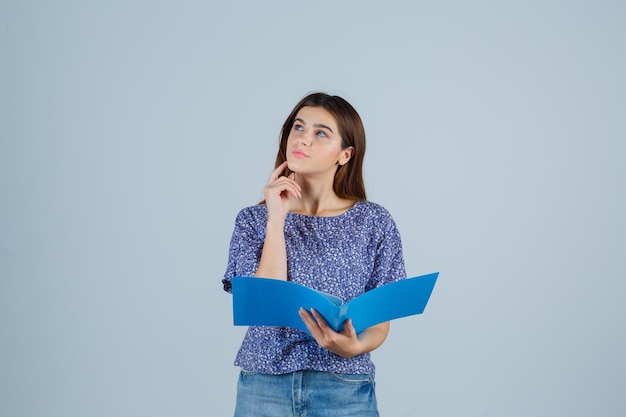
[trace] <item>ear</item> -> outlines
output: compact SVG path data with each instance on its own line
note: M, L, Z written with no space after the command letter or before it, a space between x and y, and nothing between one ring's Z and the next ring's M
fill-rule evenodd
M342 150L339 157L338 162L339 165L342 166L346 164L351 158L354 151L354 148L351 146Z

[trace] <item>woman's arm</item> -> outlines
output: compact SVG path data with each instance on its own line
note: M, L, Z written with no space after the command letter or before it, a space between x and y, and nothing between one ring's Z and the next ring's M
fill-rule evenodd
M312 335L320 346L327 349L340 356L348 358L373 351L381 345L386 340L390 327L389 321L367 328L357 335L350 319L346 320L344 328L341 332L336 332L330 327L322 316L314 309L311 313L301 307L299 314Z
M266 234L258 269L255 274L256 277L271 278L286 280L288 276L287 269L287 259L284 232L285 219L289 210L289 195L299 198L301 194L300 186L294 181L293 174L287 177L280 175L287 165L286 161L271 173L268 183L264 189L265 200L268 213L268 219L266 229Z
M269 218L266 229L266 234L258 269L255 273L255 277L271 278L287 280L287 261L286 248L284 236L284 218L281 222L280 219L273 221Z

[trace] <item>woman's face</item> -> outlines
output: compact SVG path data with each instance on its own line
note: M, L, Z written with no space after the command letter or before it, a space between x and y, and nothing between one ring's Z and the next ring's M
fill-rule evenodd
M333 179L338 165L346 164L352 153L352 148L341 149L342 141L335 118L324 108L307 106L302 108L297 114L287 140L286 153L289 169L297 174L318 176L327 175Z

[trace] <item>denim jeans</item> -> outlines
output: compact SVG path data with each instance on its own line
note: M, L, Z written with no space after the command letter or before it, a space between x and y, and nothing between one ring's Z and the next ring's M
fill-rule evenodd
M379 417L375 395L375 384L373 378L369 375L338 374L334 373L313 371L298 371L281 375L266 375L242 370L240 374L237 389L237 401L234 417L346 417L350 416L367 417Z

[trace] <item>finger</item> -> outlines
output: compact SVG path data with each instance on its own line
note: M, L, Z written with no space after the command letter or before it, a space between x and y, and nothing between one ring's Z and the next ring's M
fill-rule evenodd
M295 180L295 172L292 172L288 177L289 180L295 185L297 189L297 193L296 197L300 198L301 196L301 187Z
M321 330L309 311L301 307L299 310L299 314L305 325L313 337L317 340L321 334Z
M299 311L299 314L303 320L303 321L307 322L311 320L311 318L309 312L305 309L301 307L300 306L298 313Z
M286 160L285 162L284 162L276 168L274 169L270 175L269 181L270 183L276 180L280 175L286 167L288 163Z
M343 333L347 336L351 338L356 338L356 332L351 319L347 319L344 323L344 330L341 332Z
M301 197L301 188L299 184L292 179L284 176L277 179L273 182L267 185L268 188L276 188L280 192L287 191L297 197Z
M322 315L314 309L312 307L311 310L312 314L316 321L319 327L324 331L328 330L332 330Z
M287 179L286 176L278 179L273 183L267 185L266 190L271 193L272 192L279 194L286 192L298 198L301 197L301 191L300 186L296 183Z

